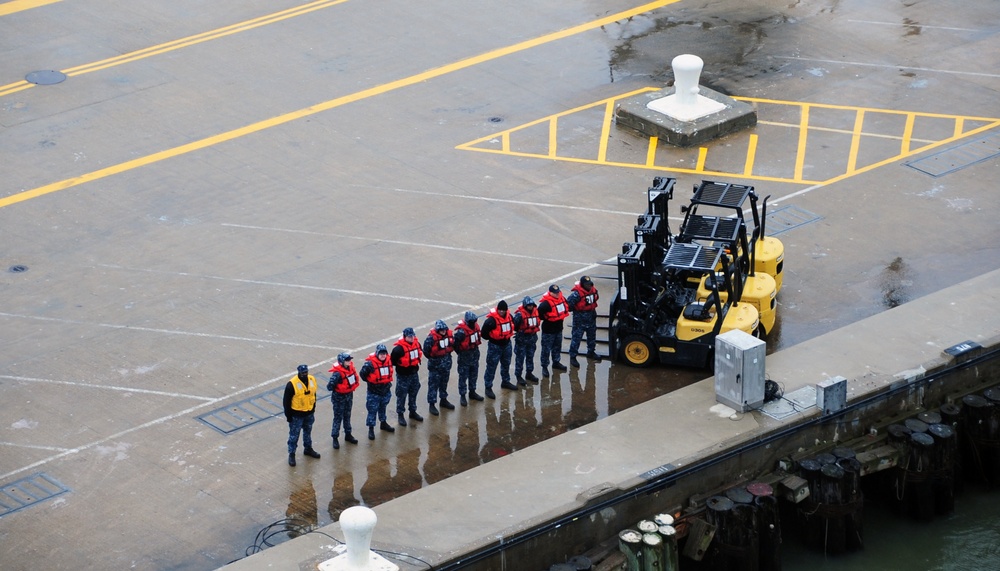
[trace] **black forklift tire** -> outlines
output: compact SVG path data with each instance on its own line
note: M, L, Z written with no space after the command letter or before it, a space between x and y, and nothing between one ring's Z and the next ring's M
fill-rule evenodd
M656 349L650 339L642 335L628 335L619 346L620 357L623 362L634 367L648 367L654 364L656 355Z

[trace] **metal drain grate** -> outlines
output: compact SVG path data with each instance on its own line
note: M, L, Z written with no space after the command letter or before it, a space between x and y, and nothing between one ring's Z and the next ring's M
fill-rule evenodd
M39 503L69 491L65 486L43 473L37 473L25 478L4 485L0 491L0 517L4 516Z
M777 235L798 227L820 220L822 217L793 205L788 205L768 212L766 220L766 230L768 235Z
M227 435L260 422L283 414L283 408L282 401L285 387L281 387L220 408L201 415L196 418L222 433ZM322 396L318 396L317 401L330 398L329 394Z
M935 177L939 177L991 158L1000 155L1000 132L974 140L914 161L904 162L905 165Z

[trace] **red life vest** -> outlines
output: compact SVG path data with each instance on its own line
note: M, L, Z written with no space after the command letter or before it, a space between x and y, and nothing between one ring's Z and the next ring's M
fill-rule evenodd
M376 353L371 353L366 360L372 364L373 370L366 381L372 384L388 384L392 382L393 378L392 365L388 354L384 360L379 359Z
M412 343L407 343L404 337L396 341L395 346L402 347L404 351L403 355L400 359L398 366L403 367L410 367L419 366L421 361L422 351L415 337Z
M595 286L588 293L578 282L573 286L572 290L577 292L579 296L579 299L574 306L574 311L591 311L597 309L599 295Z
M554 322L563 320L567 318L569 314L569 309L564 296L560 291L558 296L553 296L550 292L546 292L539 301L547 301L550 309L547 313L541 316L546 321Z
M334 388L335 392L343 394L347 394L352 392L358 388L359 384L358 376L353 361L349 361L347 367L342 366L339 362L333 365L329 372L336 372L340 374L340 382Z
M461 330L464 334L464 336L456 346L456 350L461 351L468 351L477 348L482 342L480 330L478 323L474 323L474 328L469 326L464 320L456 325L456 330Z
M511 339L514 334L513 319L511 314L508 310L506 317L501 317L495 308L488 317L494 319L495 327L489 331L489 339L496 341L502 341Z
M432 343L428 357L442 357L451 353L454 349L454 338L451 330L446 330L444 335L433 329L429 332L432 339Z
M518 312L521 316L520 325L517 331L523 334L532 334L537 333L540 329L540 320L536 306L530 312L522 305L518 310Z

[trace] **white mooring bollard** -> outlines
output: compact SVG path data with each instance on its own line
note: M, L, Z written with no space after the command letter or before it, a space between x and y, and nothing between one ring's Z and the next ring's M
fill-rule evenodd
M346 552L324 562L319 565L320 571L398 571L399 567L378 554L370 550L371 541L377 517L374 511L364 506L353 506L343 511L339 521L345 537L346 547Z
M699 82L704 63L700 57L690 54L681 54L672 59L672 65L675 79L674 94L649 102L646 106L651 110L656 111L681 121L692 121L696 119L725 109L725 105L699 94Z

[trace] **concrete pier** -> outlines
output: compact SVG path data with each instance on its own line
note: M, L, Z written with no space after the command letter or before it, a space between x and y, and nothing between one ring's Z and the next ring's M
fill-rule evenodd
M980 390L998 381L998 363L990 360L924 387L920 379L975 355L954 356L944 351L968 340L981 346L977 353L988 352L1000 344L993 308L1000 299L1000 271L994 271L766 357L767 373L787 394L837 376L848 378L847 406L890 390L898 394L890 405L873 404L826 423L815 405L778 420L758 411L739 413L716 402L714 379L710 378L378 506L379 532L372 547L392 552L401 569L538 569L559 561L573 545L584 550L650 514L682 507L697 496L704 496L770 469L776 458L803 445L846 440L872 429L880 419L905 409L918 410L933 400ZM234 571L301 569L327 558L333 543L324 535L309 534L226 567ZM742 453L748 446L780 433L781 443ZM338 523L323 528L323 533L342 538ZM582 510L589 514L577 521L559 521ZM669 475L682 472L689 475L673 480Z

